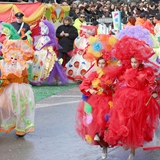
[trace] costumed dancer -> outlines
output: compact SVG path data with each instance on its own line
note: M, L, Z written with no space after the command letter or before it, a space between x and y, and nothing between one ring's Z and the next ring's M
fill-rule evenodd
M137 26L126 26L126 28L122 30L118 33L117 37L119 40L123 38L124 36L128 36L129 37L138 39L142 41L144 41L151 47L155 46L154 45L154 42L150 32L148 29L146 29L139 25L135 25Z
M68 83L67 82L67 77L64 70L63 69L62 65L61 67L62 61L58 59L55 51L57 51L59 46L57 41L56 38L56 33L53 25L50 21L46 20L43 20L39 23L40 27L40 36L34 37L34 47L36 51L35 51L32 69L33 77L31 81L30 79L30 83L34 85L41 85L45 82L49 84L56 83L54 82L58 83L60 81L64 84Z
M117 85L113 99L113 108L111 111L108 130L105 132L105 136L104 140L112 146L116 146L118 145L122 146L126 149L131 149L130 154L127 160L134 160L135 154L135 150L139 147L143 147L147 143L153 140L155 130L158 126L160 113L159 106L155 98L157 97L156 87L155 78L156 80L154 69L151 67L146 67L143 63L144 61L148 61L148 58L151 57L154 53L153 49L147 45L144 41L139 40L135 38L125 36L119 41L118 41L114 47L113 52L114 56L118 59L123 63L128 63L127 66L129 66L129 62L131 67L126 69L123 75L119 78L119 82Z
M89 77L84 80L80 86L80 89L83 94L87 97L86 101L81 101L78 108L76 118L76 128L77 132L82 139L93 145L99 145L103 148L102 153L102 157L104 160L107 156L107 150L108 144L103 141L104 133L108 126L108 124L106 121L105 117L107 113L109 113L110 109L112 106L112 92L111 81L104 81L106 72L104 70L107 64L105 59L101 57L97 61L98 68L96 72L91 73Z
M115 36L111 35L112 36L104 34L99 34L95 36L94 37L92 36L91 35L88 39L88 47L86 48L86 52L83 57L87 60L91 62L93 62L99 57L103 56L103 55L107 56L107 55L109 56L110 55L105 53L109 53L114 45L118 40ZM111 57L106 57L106 59L111 59L107 62L109 65L110 66L117 65L117 60L115 58ZM90 73L96 70L96 65L92 65L86 73L83 78L83 79L87 77Z
M152 29L147 28L149 29L143 28L142 26L136 25L138 26L133 26L127 27L119 32L118 37L118 39L120 39L124 37L125 36L131 37L131 38L133 37L146 42L148 45L154 49L155 53L152 57L149 58L149 63L145 65L152 65L157 71L158 72L157 68L157 64L155 68L154 65L151 64L155 64L158 63L159 59L159 51L160 53L159 45L157 40L154 36L151 31Z
M105 159L107 156L107 152L108 144L104 142L103 137L104 139L104 133L108 126L108 120L109 116L108 114L113 104L112 101L112 95L114 91L113 92L112 86L114 79L108 79L107 76L107 71L108 65L110 65L111 58L109 52L111 45L115 43L115 38L111 36L110 40L108 37L108 45L105 45L106 52L101 53L101 54L97 52L97 57L94 58L97 59L97 68L96 70L91 72L83 81L80 85L79 87L81 92L84 94L82 100L79 104L77 111L76 118L76 130L79 136L90 144L93 145L98 145L103 148L102 149L102 159ZM107 35L103 35L103 39L101 36L101 40L106 38ZM94 56L96 56L96 53L94 52Z
M94 37L97 33L97 28L96 26L88 25L82 25L81 28L80 32L80 36L75 39L74 44L74 49L73 51L69 53L72 57L69 62L65 65L66 71L66 73L69 79L75 81L82 81L84 75L87 71L94 63L93 61L90 61L84 58L85 53L86 55L86 50L89 45L89 43L88 38L92 36Z
M2 22L1 24L2 26L1 32L3 36L4 34L6 38L5 38L4 42L10 40L19 40L19 41L20 44L20 42L26 44L26 45L23 46L29 45L31 49L32 48L33 48L31 41L30 40L30 44L28 40L23 40L25 42L21 42L20 40L22 40L22 38L24 37L20 37L20 36L16 30L11 24ZM27 68L28 66L28 74L29 72L28 78L31 79L32 77L32 68L31 66L34 55L35 54L29 54L26 60L27 65L28 64ZM28 39L32 40L31 39L31 38L28 34ZM22 35L24 34L22 31Z
M25 136L26 134L30 132L34 132L34 122L35 102L34 95L33 91L31 87L28 83L28 73L26 61L27 60L31 58L29 57L33 57L34 51L30 45L24 41L22 40L6 40L3 44L2 51L4 59L0 61L1 76L0 101L0 132L5 132L7 133L14 129L15 129L16 135L20 136L21 137ZM12 34L13 35L13 39L14 39L14 35Z

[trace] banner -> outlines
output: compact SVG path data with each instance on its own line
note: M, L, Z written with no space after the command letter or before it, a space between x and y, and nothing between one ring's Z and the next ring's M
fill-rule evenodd
M46 4L38 2L36 3L11 3L13 4L7 3L0 3L0 21L8 23L12 23L12 22L16 21L15 13L16 14L17 12L21 12L24 14L23 21L29 24L32 32L32 36L40 35L39 34L39 23L41 19L46 19L52 22L53 22L55 29L60 25L62 24L63 18L69 15L70 7L71 6L62 6L58 4ZM5 36L1 36L0 38L0 42L3 42L5 38Z
M114 30L119 30L119 32L122 28L121 19L121 12L119 11L114 11L116 12L112 12L113 24Z
M58 4L46 4L38 2L36 3L16 3L12 4L6 3L0 3L0 9L1 7L0 14L0 21L10 23L14 21L15 21L15 13L20 12L22 12L24 15L24 22L28 23L30 25L34 24L36 22L41 19L47 19L53 22L54 23L58 22L61 23L64 17L68 15L69 14L70 6L62 6Z

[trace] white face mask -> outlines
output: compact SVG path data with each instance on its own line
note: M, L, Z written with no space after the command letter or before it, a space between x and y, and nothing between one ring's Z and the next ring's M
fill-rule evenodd
M11 59L11 64L14 65L17 63L17 58L12 56Z

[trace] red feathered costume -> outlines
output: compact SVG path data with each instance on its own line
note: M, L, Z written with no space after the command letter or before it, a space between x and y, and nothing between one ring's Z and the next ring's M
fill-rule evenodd
M76 121L76 130L80 137L85 140L89 143L94 145L97 144L94 140L94 136L98 133L101 139L105 138L104 137L104 133L108 126L107 120L106 117L109 112L111 107L112 107L112 91L111 87L112 81L108 80L107 82L106 79L106 73L97 71L91 73L89 77L84 80L80 86L80 88L81 92L89 98L85 101L80 102L77 110ZM87 90L91 88L92 88L98 91L96 94L91 94Z
M144 143L151 141L154 135L155 130L158 126L159 114L160 116L159 106L155 98L152 98L152 94L155 90L155 81L156 77L154 75L154 70L150 67L146 67L142 65L142 66L136 69L130 68L126 69L124 73L119 79L119 84L116 90L115 89L115 94L113 98L113 108L111 111L111 116L109 120L109 126L108 131L105 132L105 141L112 145L112 146L119 145L123 146L127 148L131 148L135 149L139 147L143 147ZM130 60L129 56L130 57L134 57L140 62L150 57L153 53L152 49L143 42L138 40L134 38L124 37L117 43L114 49L116 55L123 63L128 62L127 59ZM120 54L123 53L123 55Z

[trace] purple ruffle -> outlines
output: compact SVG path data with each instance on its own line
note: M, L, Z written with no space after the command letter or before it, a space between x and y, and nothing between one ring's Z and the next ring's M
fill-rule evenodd
M30 80L29 83L34 86L41 85L44 83L42 82L34 82Z
M48 36L50 38L50 42L49 42L42 47L45 47L52 46L54 48L58 50L63 48L58 44L58 42L56 38L56 30L52 22L51 22L47 20L42 20L43 23L48 27L49 31L50 32L44 35L41 36ZM40 29L41 31L41 28Z
M55 81L55 77L59 80L57 81L61 81L63 85L64 83L65 85L68 81L68 80L67 76L62 66L56 61L52 71L51 71L49 76L46 80L47 83L50 84L54 82Z
M124 29L120 31L118 35L118 39L120 39L124 37L125 36L126 36L139 39L139 40L143 40L144 41L151 47L154 45L154 42L150 34L149 30L146 29L141 27L140 25L135 25L137 26L128 26Z

